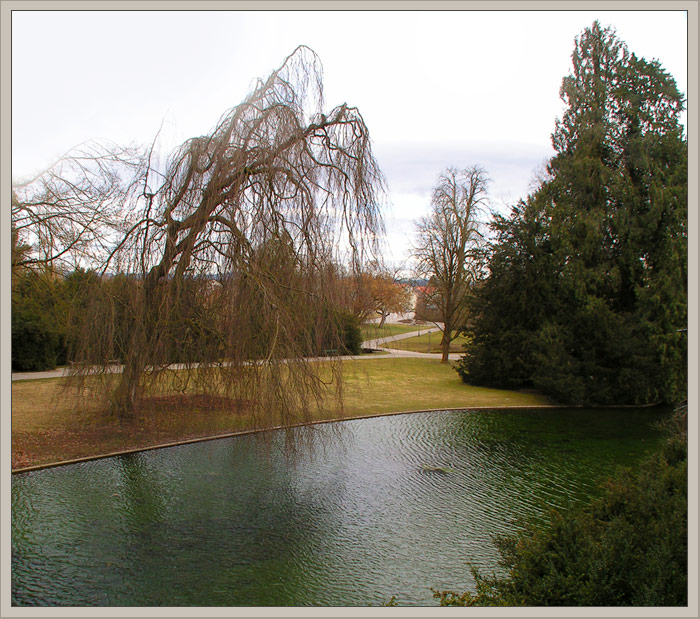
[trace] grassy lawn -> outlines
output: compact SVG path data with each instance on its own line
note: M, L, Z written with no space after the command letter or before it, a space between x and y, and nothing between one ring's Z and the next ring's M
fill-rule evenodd
M178 406L183 396L163 395L143 418L127 423L103 416L93 403L77 407L62 387L63 378L12 382L12 468L59 461L256 428L261 425L244 410L224 406L219 402L204 399L194 394L190 395L186 406ZM433 359L380 358L343 362L344 390L344 408L342 412L333 406L313 411L313 420L385 414L394 412L442 408L520 406L550 404L549 400L536 394L473 387L464 384L450 366ZM321 364L321 373L327 372L328 364Z
M349 363L345 373L346 389L345 412L346 416L359 416L404 411L451 408L520 406L534 406L552 404L551 400L543 396L527 392L511 391L465 385L450 364L443 364L437 359L391 357Z
M366 323L361 326L362 339L364 341L406 333L417 331L421 328L425 328L417 325L395 324L386 324L379 328L377 323Z
M436 353L441 352L440 348L440 344L442 336L442 332L433 332L410 338L385 344L384 347L388 348L418 352L423 353ZM451 342L450 348L450 352L460 353L464 351L463 346L467 342L467 338L463 336L459 336Z

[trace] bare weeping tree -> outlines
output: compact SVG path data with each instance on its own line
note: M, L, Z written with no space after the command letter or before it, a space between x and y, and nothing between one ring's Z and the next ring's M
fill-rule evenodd
M241 403L260 412L275 413L280 424L300 420L325 393L324 379L306 357L322 349L340 349L327 343L342 336L335 319L337 279L328 276L330 262L343 259L355 269L376 249L376 239L383 231L381 212L384 182L372 153L368 130L358 110L344 103L324 113L320 60L308 47L297 48L266 80L260 80L243 102L225 113L209 134L187 140L172 155L163 171L146 164L140 181L141 193L125 208L124 233L111 252L107 263L126 275L122 292L112 294L110 302L95 302L83 330L83 341L76 352L82 377L100 366L106 379L109 360L119 358L124 366L115 388L105 387L113 411L124 419L133 416L159 384L171 384ZM169 373L173 359L173 341L179 341L179 371ZM207 309L193 315L194 305ZM115 316L120 316L121 332L115 325Z
M440 175L432 196L430 213L425 217L420 219L417 225L417 235L414 250L418 274L429 281L423 293L425 303L436 308L437 320L442 322L442 337L441 342L442 362L447 364L450 345L459 329L465 325L468 315L467 304L471 288L481 267L480 250L483 240L481 229L487 202L487 175L483 169L476 165L461 171L450 167Z

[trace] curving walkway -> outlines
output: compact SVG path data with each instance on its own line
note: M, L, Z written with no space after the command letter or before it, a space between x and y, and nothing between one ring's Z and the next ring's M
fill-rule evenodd
M422 328L418 331L380 338L363 342L362 347L378 350L391 356L432 358L441 359L441 353L421 353L412 351L389 348L382 347L382 344L407 339L428 333L439 332L442 330L438 327L428 327ZM458 360L463 354L462 353L450 353L449 360ZM364 355L360 357L351 357L354 359L361 359L374 358L370 355Z
M382 347L383 344L400 340L407 339L428 333L440 331L439 327L427 327L416 331L366 341L362 343L362 347L377 350L383 353L382 357L392 356L397 357L417 357L441 359L441 353L423 353ZM63 367L53 370L30 372L12 372L12 381L25 380L31 380L66 377L70 374L70 367ZM121 365L113 365L101 370L112 373L121 373L123 368ZM378 356L370 355L352 356L346 358L358 360L376 359ZM461 357L461 353L450 353L449 360L457 360ZM172 369L178 369L179 364L173 364ZM321 357L316 359L325 359Z

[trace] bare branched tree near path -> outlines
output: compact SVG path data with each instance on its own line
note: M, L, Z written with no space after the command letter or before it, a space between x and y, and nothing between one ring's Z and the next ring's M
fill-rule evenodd
M347 262L357 266L376 249L377 238L383 231L381 212L385 184L371 150L369 132L359 111L345 103L324 112L321 66L315 52L301 45L265 80L260 80L243 102L225 113L210 134L189 139L176 150L161 173L150 165L149 153L145 156L139 193L124 205L123 235L114 246L104 266L128 275L135 283L115 302L94 302L76 356L76 368L107 364L108 359L121 358L124 366L117 387L109 392L111 411L125 419L133 416L140 408L148 387L173 360L167 342L178 336L172 317L182 315L194 285L198 298L207 295L208 315L200 322L193 317L187 327L198 331L195 361L207 361L208 370L194 365L177 380L195 381L196 390L281 414L275 422L294 422L323 391L317 372L304 360L321 336L327 341L336 287L325 266L342 251ZM116 313L125 314L129 333L116 343L110 325Z
M487 205L487 187L488 179L485 171L477 165L463 170L449 168L441 174L433 191L430 214L418 221L416 245L414 249L418 273L430 281L423 293L426 301L436 308L439 319L443 324L443 333L441 341L442 363L448 363L450 342L454 339L456 330L464 326L467 319L467 303L470 287L475 280L479 269L479 249L482 244L481 220Z

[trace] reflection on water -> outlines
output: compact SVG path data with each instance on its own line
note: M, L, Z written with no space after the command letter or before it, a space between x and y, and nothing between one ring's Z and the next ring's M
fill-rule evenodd
M295 430L296 437L282 431L204 442L15 475L12 480L12 601L14 605L126 606L291 606L314 605L335 606L380 605L394 595L400 604L433 605L430 587L463 590L473 585L467 562L489 571L497 569L497 555L492 536L517 531L519 518L539 518L548 507L586 500L597 492L598 483L618 465L631 465L658 444L659 434L653 424L665 413L648 409L601 410L549 409L542 410L433 412L355 420ZM290 455L290 441L304 446Z

